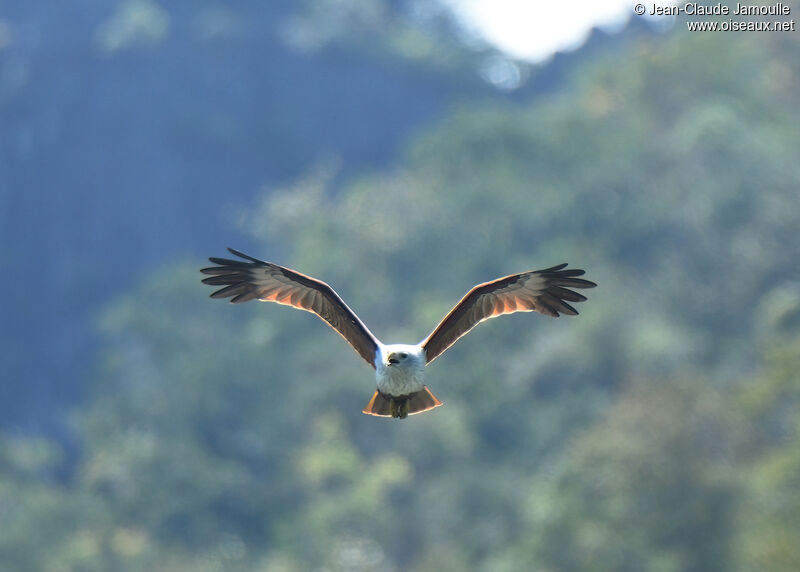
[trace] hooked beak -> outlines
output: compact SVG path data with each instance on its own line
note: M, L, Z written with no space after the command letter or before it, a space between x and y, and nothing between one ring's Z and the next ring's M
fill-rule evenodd
M393 365L399 363L399 360L392 356L393 357L389 357L388 361L388 365Z

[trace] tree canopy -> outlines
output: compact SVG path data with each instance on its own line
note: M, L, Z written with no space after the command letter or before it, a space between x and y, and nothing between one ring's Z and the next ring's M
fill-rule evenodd
M251 253L329 282L383 342L420 341L471 285L510 273L569 261L598 283L575 319L519 314L481 324L429 369L427 382L446 406L402 422L374 419L359 412L373 391L373 372L314 316L273 305L251 303L232 306L207 299L196 259L159 271L108 306L99 325L106 343L86 402L73 415L82 445L73 462L51 441L3 434L0 448L0 567L22 570L261 570L270 571L335 570L794 570L800 567L800 414L800 242L800 165L797 161L800 63L796 34L685 34L677 31L589 61L558 93L524 102L465 103L413 138L399 166L342 176L334 163L320 160L292 182L267 188L240 218L261 251Z

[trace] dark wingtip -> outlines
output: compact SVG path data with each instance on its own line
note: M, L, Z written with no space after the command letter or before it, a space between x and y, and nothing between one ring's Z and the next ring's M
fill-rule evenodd
M580 283L580 288L593 288L597 286L597 284L591 281L583 279L579 279L575 281Z
M219 266L229 266L233 265L240 266L245 264L240 261L216 257L210 257L209 260L213 263Z
M564 277L574 277L581 276L585 274L585 270L577 268L570 268L565 270L561 270L557 272L558 275ZM567 266L565 263L561 268Z
M560 300L561 309L560 307L559 310L560 312L567 315L578 315L579 313L575 308L563 300Z
M248 255L242 252L228 246L227 250L236 256L254 263L260 264L264 264L264 261L258 259Z

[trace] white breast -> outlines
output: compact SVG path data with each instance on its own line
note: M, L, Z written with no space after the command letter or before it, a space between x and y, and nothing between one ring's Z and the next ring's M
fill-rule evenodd
M396 345L382 347L376 362L376 380L378 390L382 393L396 396L405 395L421 390L424 385L424 369L425 365L424 352L419 346ZM387 365L386 358L393 351L405 351L409 357L401 363Z

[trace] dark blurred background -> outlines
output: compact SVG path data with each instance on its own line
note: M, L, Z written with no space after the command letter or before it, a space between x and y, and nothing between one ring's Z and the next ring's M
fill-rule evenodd
M686 17L669 20L630 19L613 32L594 29L580 48L535 63L515 59L479 35L452 1L399 0L16 2L0 0L0 254L3 265L0 368L0 571L594 570L800 570L800 110L800 43L796 32L687 32ZM446 407L400 422L360 414L374 387L373 371L312 315L266 304L229 305L210 300L198 270L228 245L330 282L384 343L420 341L471 285L509 273L570 262L598 283L576 319L520 314L483 324L428 369L428 384Z

